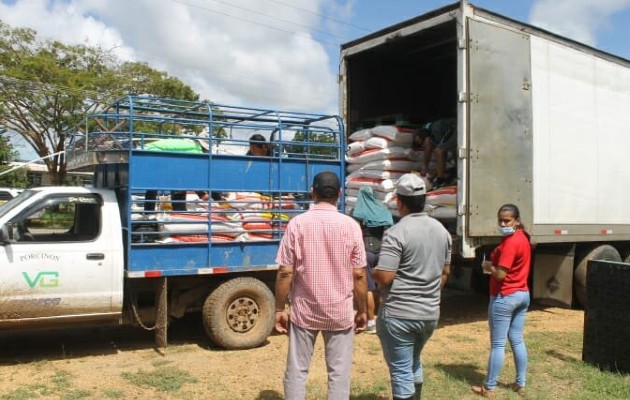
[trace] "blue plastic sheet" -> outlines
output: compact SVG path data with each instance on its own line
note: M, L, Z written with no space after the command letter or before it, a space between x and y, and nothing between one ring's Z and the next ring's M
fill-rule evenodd
M393 220L392 215L386 206L375 197L373 190L370 186L361 186L358 194L356 203L352 213L353 217L361 221L362 225L369 227L388 227L393 225Z

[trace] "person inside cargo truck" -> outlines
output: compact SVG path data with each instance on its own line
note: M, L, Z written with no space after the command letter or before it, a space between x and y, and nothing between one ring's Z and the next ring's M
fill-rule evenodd
M457 122L455 118L445 118L424 124L418 131L417 135L414 139L414 145L418 146L421 145L424 151L423 162L422 176L426 176L429 171L429 166L432 160L433 155L435 154L436 164L436 172L432 187L436 188L444 186L448 184L450 180L449 174L447 174L446 167L447 157L449 153L455 153L457 142L456 128Z
M249 139L249 149L246 155L261 156L271 156L271 149L264 136L260 134L253 134Z

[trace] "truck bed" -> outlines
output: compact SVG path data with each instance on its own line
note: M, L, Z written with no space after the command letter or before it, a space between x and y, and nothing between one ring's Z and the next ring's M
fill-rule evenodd
M128 96L102 112L90 115L82 126L77 128L67 149L67 165L70 170L94 171L94 186L115 189L119 201L126 248L127 277L136 277L224 273L277 268L275 258L278 245L288 221L308 208L310 186L314 175L323 170L332 170L342 177L343 165L344 134L340 118L334 116L226 106L200 102L191 102ZM250 135L262 134L271 149L269 156L247 156ZM179 143L201 144L201 150L191 153L176 148L155 150L150 144L169 142L174 139ZM207 201L198 197L204 192L211 196Z

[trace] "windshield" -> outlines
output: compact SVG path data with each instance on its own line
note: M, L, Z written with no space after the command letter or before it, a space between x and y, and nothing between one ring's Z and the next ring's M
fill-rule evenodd
M6 203L0 206L0 217L4 215L14 208L23 201L31 197L37 193L36 190L26 189L17 196Z

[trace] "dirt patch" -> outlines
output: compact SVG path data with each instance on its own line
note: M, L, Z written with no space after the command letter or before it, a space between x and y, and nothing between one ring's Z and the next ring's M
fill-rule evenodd
M152 333L129 328L107 328L31 333L3 333L0 337L0 393L4 398L73 399L79 398L100 399L114 398L127 399L282 399L282 381L287 345L287 336L272 335L264 347L245 351L226 351L213 347L206 338L198 319L191 318L174 323L169 332L170 346L163 351L154 350ZM478 368L479 380L482 380L487 354L488 332L486 317L487 297L448 290L444 297L440 327L428 344L424 354L424 360L439 360L439 365L449 365L456 361L468 362ZM365 399L390 399L388 373L382 358L378 338L374 335L362 334L356 337L353 374L353 383L364 386L373 385L374 395ZM528 313L527 332L576 332L583 328L583 311L554 308L534 308ZM140 372L152 374L156 371L179 371L189 378L180 389L171 392L155 389L133 379ZM326 374L321 339L316 347L309 379L310 391L325 389ZM429 378L432 371L425 371Z

